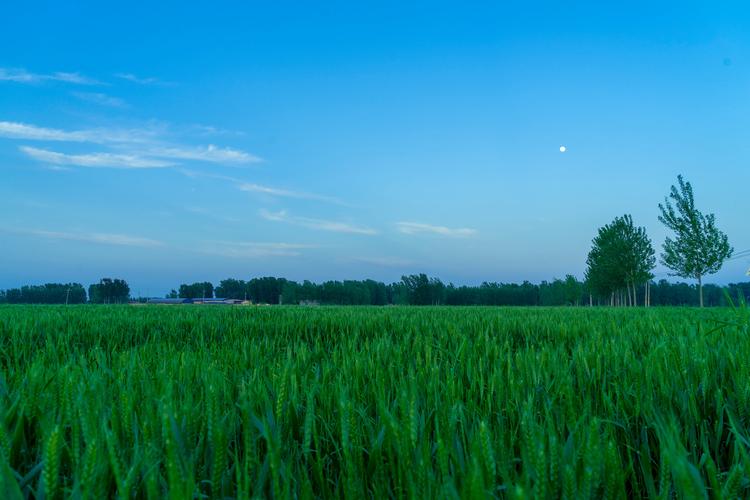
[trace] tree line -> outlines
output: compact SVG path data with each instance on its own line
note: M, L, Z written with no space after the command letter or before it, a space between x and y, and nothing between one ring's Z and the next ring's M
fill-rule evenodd
M90 303L111 304L128 303L130 299L130 288L125 280L120 279L102 278L99 283L91 284L88 288L88 294L81 283L49 283L42 285L30 285L0 291L0 303L19 304L77 304Z
M535 284L530 282L514 283L485 282L477 286L446 284L438 278L428 276L424 274L415 274L402 277L401 281L389 284L372 280L327 281L322 283L315 283L306 280L301 283L283 278L270 277L254 278L248 281L232 278L223 280L215 288L204 283L180 286L180 290L215 290L215 297L236 299L268 304L296 304L315 303L323 305L463 305L558 306L609 305L608 301L592 298L592 292L587 283L569 275L562 279L556 279ZM682 282L673 283L663 279L650 284L651 304L661 306L698 306L699 302L697 286ZM750 282L720 286L712 284L704 285L704 303L710 306L728 306L727 294L734 302L739 296L750 302ZM174 291L167 297L196 298L213 298L210 294L180 294ZM634 301L641 302L645 299L642 288L632 292Z
M401 281L389 284L373 280L352 280L315 283L309 281L297 282L283 278L269 277L254 278L249 280L225 279L215 286L209 282L185 284L167 295L172 298L229 298L269 304L372 305L457 305L508 306L581 306L590 304L592 295L587 283L569 275L564 278L535 284L527 281L520 283L485 282L477 286L446 284L439 279L421 273L402 277ZM82 284L74 283L30 286L0 291L0 303L21 304L75 304L90 303L113 304L147 300L146 298L130 297L128 284L123 280L106 278L90 286L88 295ZM699 306L697 284L675 283L663 279L650 282L649 290L652 306ZM739 296L750 302L750 281L722 286L710 284L704 285L704 303L708 306L727 306L727 295L735 301ZM644 302L644 288L640 287L633 292L636 303ZM593 304L608 305L608 300L595 298Z

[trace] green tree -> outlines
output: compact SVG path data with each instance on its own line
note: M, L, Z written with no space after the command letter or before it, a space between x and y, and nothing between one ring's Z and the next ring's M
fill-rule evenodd
M249 296L253 302L257 303L278 304L282 298L283 287L287 280L283 278L266 277L254 278L248 282L248 292Z
M445 303L446 288L442 281L436 278L428 278L426 274L422 273L417 275L402 276L402 282L407 292L408 300L409 304L416 305L433 305Z
M663 252L661 256L661 262L673 271L675 275L685 278L692 278L698 281L700 307L703 307L703 277L720 271L725 260L731 257L733 250L728 241L728 237L716 227L714 214L703 215L695 206L692 186L679 175L678 180L679 188L673 185L669 195L659 207L661 214L658 219L669 229L675 233L675 239L667 237L663 245Z
M214 288L212 283L208 282L197 282L192 284L181 284L178 293L180 298L196 299L209 298L214 298Z
M610 223L599 229L587 258L586 283L591 292L600 296L610 296L610 304L622 304L637 305L637 292L636 285L648 283L653 277L652 270L655 264L655 252L644 228L635 226L631 216L627 214L621 217L617 217Z
M121 303L126 303L129 299L129 294L130 290L129 286L125 280L120 279L102 278L99 283L90 285L89 290L89 301L93 303L102 303L106 304Z
M573 275L567 274L564 283L564 296L566 305L572 305L579 306L583 293L583 284L577 280Z
M242 300L247 298L247 283L243 280L228 278L229 279L222 280L215 290L216 297Z

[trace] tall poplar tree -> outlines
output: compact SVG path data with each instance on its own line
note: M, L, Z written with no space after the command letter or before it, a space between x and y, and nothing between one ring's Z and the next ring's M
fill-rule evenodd
M659 207L661 214L658 219L669 229L675 233L675 239L667 237L663 245L663 252L661 256L661 262L673 271L675 275L685 278L692 278L698 280L700 304L703 308L703 278L720 270L724 262L731 257L733 250L728 241L728 237L716 227L714 214L703 215L695 206L692 186L679 175L678 179L679 189L673 185L669 195Z

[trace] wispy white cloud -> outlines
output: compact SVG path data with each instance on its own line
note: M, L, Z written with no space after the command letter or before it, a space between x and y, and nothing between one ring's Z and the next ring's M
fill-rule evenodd
M86 142L90 140L89 132L84 131L74 131L70 132L57 129L37 127L37 126L14 122L0 121L0 137L19 139L53 141Z
M398 268L407 267L412 265L415 263L413 261L405 259L393 257L360 257L354 259L355 261L378 266L385 267L391 267Z
M297 193L292 191L265 186L260 185L251 183L243 183L238 186L238 188L243 191L264 194L281 197L288 197L295 198L300 197L300 193Z
M254 183L240 182L237 187L242 191L276 197L300 199L319 201L341 205L346 205L343 201L335 198L317 194L290 190L267 186Z
M24 69L12 68L0 68L0 81L7 81L19 83L33 84L48 81L57 81L67 83L83 85L98 85L102 83L91 78L82 75L76 72L57 72L50 74L43 74L31 73Z
M344 206L350 206L349 204L337 198L313 193L291 190L253 183L242 180L235 177L212 173L203 172L182 168L177 171L190 178L197 178L204 177L228 182L236 185L239 190L246 192L274 197L300 199L324 202Z
M244 151L230 148L223 148L213 145L209 145L205 147L154 147L146 149L145 153L151 156L165 158L206 162L228 164L239 164L256 163L261 161L261 159Z
M70 232L39 230L16 229L5 230L7 231L58 240L80 241L100 244L121 246L144 247L157 247L164 246L163 242L143 237L120 234L101 233L93 232Z
M19 150L36 160L57 165L70 165L97 168L121 168L128 169L161 168L173 166L172 162L130 154L118 154L102 152L83 154L68 154L42 149L25 146L21 146Z
M260 215L265 219L270 221L283 222L297 225L311 229L324 231L368 235L374 235L378 232L371 228L353 225L348 223L289 215L286 211L272 212L265 210L261 210Z
M73 96L81 100L102 106L117 108L127 108L128 104L122 99L102 93L82 92L72 92Z
M243 132L225 129L210 125L194 124L187 127L186 131L196 135L203 136L217 136L222 135L243 136L246 134Z
M144 85L155 85L159 86L172 85L170 82L166 82L158 78L154 77L139 77L131 73L118 73L113 76L118 78L126 80L137 84Z
M39 81L40 75L35 75L30 73L23 69L12 69L0 68L0 81L9 81L21 83L34 83Z
M148 127L137 129L92 129L68 131L58 129L42 127L18 122L0 121L0 137L15 139L68 142L88 142L100 144L133 144L153 142L162 132L156 127Z
M51 75L46 76L47 79L77 84L86 85L99 85L103 83L76 73L58 72Z
M240 165L261 162L260 158L241 150L225 147L219 147L212 144L205 146L187 146L164 144L162 139L165 132L163 127L154 126L132 129L89 129L68 131L59 129L42 127L18 122L0 121L0 137L16 139L43 141L70 142L104 144L116 149L118 153L94 153L93 156L130 157L148 159L149 166L166 166L175 164L175 162L165 162L157 159L214 163L225 165ZM110 98L104 94L84 94L96 100Z
M203 252L226 257L237 258L285 257L296 257L302 255L301 250L315 248L319 247L317 245L290 243L243 242L217 241L208 242L202 250Z
M396 225L399 232L406 234L434 234L449 237L467 237L475 235L478 232L474 229L466 228L449 228L444 226L440 226L413 222L398 222Z

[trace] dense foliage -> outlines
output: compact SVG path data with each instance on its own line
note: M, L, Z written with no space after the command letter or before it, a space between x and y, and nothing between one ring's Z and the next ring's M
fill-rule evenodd
M182 284L179 288L176 298L213 298L214 290L213 284L209 282L199 282L191 284Z
M124 280L120 279L102 278L98 284L93 284L89 286L89 302L97 304L118 304L128 302L130 294L130 289L128 283Z
M76 283L48 283L43 285L32 285L0 291L0 302L15 304L76 304L85 303L87 300L86 292L82 284Z
M747 311L683 309L342 308L143 306L4 306L0 308L0 360L3 370L0 398L0 485L3 497L156 498L432 497L591 498L728 498L747 497L750 477L750 334Z
M617 293L620 304L637 305L637 287L647 284L655 276L651 273L655 265L655 252L644 227L635 227L631 216L627 214L621 217L617 217L610 223L599 229L587 258L586 282L591 293L601 297L609 298L612 304ZM642 304L647 305L647 299Z
M678 175L679 190L675 185L671 187L670 194L663 204L659 204L660 213L659 220L675 234L675 238L667 237L663 245L661 263L673 270L677 276L697 279L699 286L700 305L704 306L702 285L704 276L717 273L733 252L726 235L716 227L714 214L705 215L696 208L691 184Z

